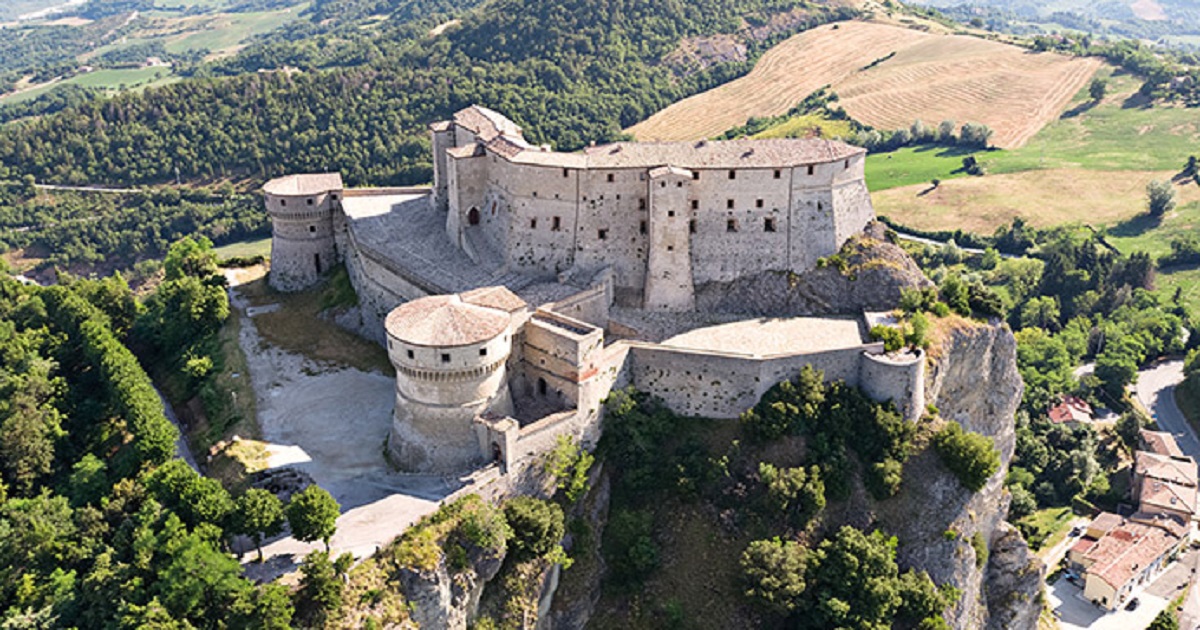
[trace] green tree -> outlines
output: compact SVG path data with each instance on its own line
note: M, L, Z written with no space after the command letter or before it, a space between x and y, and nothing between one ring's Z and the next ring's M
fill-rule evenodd
M753 541L742 554L740 562L742 577L746 587L745 595L753 601L768 610L781 615L790 614L799 607L806 588L805 576L807 560L807 550L796 541L784 541L777 538Z
M330 539L336 530L336 521L340 513L340 505L328 492L316 485L311 485L300 492L293 495L285 510L287 518L292 534L296 539L307 542L322 541L328 553Z
M528 560L546 556L559 545L565 532L564 518L561 507L554 503L527 496L518 496L504 503L504 516L513 533L508 545L517 560Z
M831 537L822 542L809 558L807 577L808 589L813 598L811 613L813 617L813 627L877 630L887 628L902 602L898 579L899 574L895 559L897 539L878 531L867 534L850 526L843 526Z
M946 426L937 432L933 439L934 446L946 467L954 473L964 486L973 491L979 491L1000 466L999 453L991 439L980 434L963 430L960 424L954 421L949 421Z
M1177 203L1176 192L1170 181L1164 180L1153 180L1147 184L1147 206L1148 212L1152 217L1160 218L1173 210Z
M279 498L265 489L251 488L237 498L235 508L232 514L232 532L250 537L255 543L260 563L263 558L261 545L264 537L273 536L281 532L284 519L283 506Z

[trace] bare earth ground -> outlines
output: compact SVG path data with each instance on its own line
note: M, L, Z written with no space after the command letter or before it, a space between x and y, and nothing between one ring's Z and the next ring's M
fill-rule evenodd
M305 472L338 500L343 509L331 546L335 554L349 552L360 558L371 554L419 518L437 509L438 502L458 486L456 480L435 476L404 475L390 471L383 457L383 444L390 427L394 395L394 379L383 374L319 362L274 347L260 336L255 319L273 308L269 305L250 306L236 287L231 292L237 316L242 317L241 340L257 398L258 421L267 450L267 468L291 467ZM321 548L320 544L303 543L286 535L265 545L266 565L249 563L255 554L247 554L247 574L262 580L292 571L307 552Z
M1092 225L1112 224L1144 213L1146 183L1154 179L1170 179L1172 172L1139 171L1108 172L1077 169L1050 169L945 180L933 191L926 183L871 193L877 215L885 215L901 224L921 229L943 229L949 225L978 234L988 234L1018 216L1040 228L1083 220ZM1200 198L1200 186L1176 186L1180 206Z
M685 140L712 137L755 116L781 115L823 85L831 85L849 114L860 121L886 129L907 127L918 118L933 126L945 119L988 124L994 131L993 144L1005 148L1019 147L1058 114L1101 64L1097 60L1072 58L1051 53L1032 53L1018 47L968 36L936 35L901 27L869 22L839 22L798 34L768 51L747 76L676 103L627 130L640 140Z

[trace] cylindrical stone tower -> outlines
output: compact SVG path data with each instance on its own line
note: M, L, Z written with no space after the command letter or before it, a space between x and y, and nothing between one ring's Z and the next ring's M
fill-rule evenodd
M486 461L488 454L481 452L473 424L475 417L486 411L499 414L513 413L505 366L511 350L511 315L503 311L463 302L457 294L421 298L404 304L390 312L385 321L389 357L396 370L396 399L392 430L388 442L390 456L401 469L410 472L454 472L466 470Z
M271 269L269 279L271 286L279 290L292 291L303 289L315 283L321 275L336 263L333 216L342 195L342 182L339 173L292 175L268 181L263 188L266 208L272 222Z

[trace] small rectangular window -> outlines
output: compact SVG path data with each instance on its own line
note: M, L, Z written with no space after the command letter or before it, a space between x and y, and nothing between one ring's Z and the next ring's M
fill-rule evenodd
M486 346L485 348L481 348L479 351L479 355L482 357L483 356L487 356L488 352Z
M611 183L614 182L615 178L614 174L610 173L611 174L607 174L607 182Z
M764 203L763 199L757 199L756 202L756 207L758 208L762 208L764 207Z
M444 363L449 363L451 360L451 355L448 353L442 353L441 356L441 361Z
M738 231L737 227L737 223L736 219L727 219L727 232L736 232Z
M736 172L733 170L729 170L728 175L728 179L732 180L736 179Z
M812 165L808 165L807 168L807 174L811 176L812 175L814 174L814 166Z
M727 199L727 209L733 209L734 207L734 200L732 199Z
M552 218L552 231L559 231L561 228L561 221L560 217L556 216Z
M407 358L411 360L415 358L415 355L413 350L409 349L406 354L407 354Z
M775 219L771 217L767 217L764 221L764 232L776 232L776 223Z
M691 207L694 211L699 209L699 201L697 200L691 200Z
M608 231L607 229L599 229L598 232L598 238L601 240L606 240Z
M530 220L530 228L532 229L536 229L537 227L537 220L538 219L534 218Z
M693 234L697 232L697 222L694 218L689 221L689 233L693 233Z
M780 179L781 177L781 170L778 169L774 170L773 175L774 179Z
M646 234L648 230L647 222L645 220L641 220L639 228L640 234Z

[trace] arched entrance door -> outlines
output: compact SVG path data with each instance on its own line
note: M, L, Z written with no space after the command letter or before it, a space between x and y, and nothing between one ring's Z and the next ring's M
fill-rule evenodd
M467 216L469 225L474 226L478 225L480 221L480 214L477 208L472 207L469 211Z

